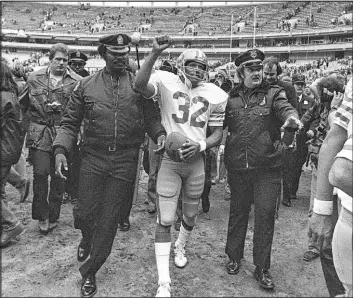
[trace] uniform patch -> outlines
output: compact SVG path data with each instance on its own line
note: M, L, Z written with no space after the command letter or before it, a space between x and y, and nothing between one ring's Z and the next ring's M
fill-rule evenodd
M264 99L259 103L259 106L264 106L266 103L266 97L262 98Z

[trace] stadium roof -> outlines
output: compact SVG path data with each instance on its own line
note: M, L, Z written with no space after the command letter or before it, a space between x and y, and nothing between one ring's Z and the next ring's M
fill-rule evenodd
M144 6L145 7L173 7L180 6L178 7L194 6L198 7L203 6L218 6L227 5L231 6L242 5L259 5L269 3L269 1L265 2L251 1L244 2L236 1L169 1L165 2L161 1L101 1L85 2L69 1L63 2L59 1L43 2L41 3L47 3L67 5L71 5L88 4L88 3L92 6L123 7L127 7L131 6L138 7ZM274 2L279 2L278 0Z

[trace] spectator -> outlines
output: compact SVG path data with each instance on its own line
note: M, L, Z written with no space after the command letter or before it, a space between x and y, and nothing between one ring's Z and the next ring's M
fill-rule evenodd
M308 146L305 142L309 141L305 131L299 131L296 136L295 145L296 143L294 150L288 150L285 160L285 165L283 169L283 199L282 204L287 207L291 207L291 200L297 199L297 193L299 186L300 177L302 172L302 168L305 163L308 152ZM301 74L297 74L292 76L292 82L296 92L296 104L298 113L300 118L304 115L307 110L315 105L315 100L307 96L304 92L304 88L306 84L305 80L305 76Z
M0 87L1 97L1 112L0 116L1 120L1 160L0 173L1 183L0 187L1 213L1 241L0 246L2 247L6 245L14 239L24 231L24 227L7 206L5 194L5 185L12 165L17 163L21 154L25 134L24 127L22 127L23 114L18 99L18 87L12 76L11 69L3 62L1 62L1 83Z

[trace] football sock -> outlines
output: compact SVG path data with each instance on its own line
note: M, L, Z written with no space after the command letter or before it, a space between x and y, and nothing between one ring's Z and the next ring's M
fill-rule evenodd
M180 229L179 235L177 241L175 242L175 246L182 245L183 247L187 244L186 243L190 237L192 230L187 230L184 226L184 222L183 220Z
M159 284L163 282L171 282L169 271L169 260L170 254L171 242L156 242L155 245L155 251L157 268L158 276L158 282Z

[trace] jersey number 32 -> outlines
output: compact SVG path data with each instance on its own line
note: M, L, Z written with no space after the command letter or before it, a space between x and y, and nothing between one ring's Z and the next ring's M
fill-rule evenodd
M197 118L207 111L209 106L209 102L205 98L198 96L195 97L191 99L188 95L182 92L177 92L173 94L173 98L179 101L179 97L185 99L185 104L179 104L179 110L183 112L183 114L182 118L178 117L176 114L172 114L172 116L173 120L177 123L183 124L187 122L189 118L189 112L190 103L195 104L199 102L203 103L203 107L202 107L193 113L191 114L190 121L190 126L203 128L204 127L206 122L199 119L199 122Z

